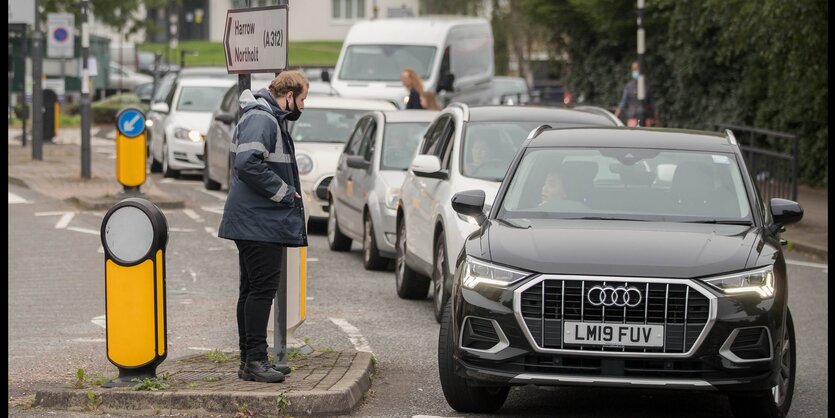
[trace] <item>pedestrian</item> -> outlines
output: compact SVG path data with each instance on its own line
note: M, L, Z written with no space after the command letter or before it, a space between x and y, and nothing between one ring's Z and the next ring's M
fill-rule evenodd
M435 94L430 91L425 91L420 98L420 104L423 109L430 110L439 110L437 98Z
M406 109L421 109L425 108L421 104L421 98L424 93L423 83L417 73L412 68L405 68L401 74L401 80L405 88L410 92L406 104Z
M627 83L623 90L622 97L615 112L615 116L625 120L627 126L654 126L656 118L655 109L652 97L652 93L648 83L645 83L645 98L642 107L641 102L638 98L638 79L640 75L640 66L638 62L633 62L631 66L631 78ZM624 113L624 118L620 117Z
M241 358L238 376L244 380L273 383L282 382L290 371L289 367L276 368L267 361L267 327L271 306L279 284L283 248L307 246L307 238L303 204L300 193L300 183L293 142L287 128L287 121L296 121L301 114L310 85L302 72L296 71L283 71L267 87L254 92L245 89L240 96L241 116L232 136L230 186L217 236L235 241L239 255L240 282L237 306L237 320Z

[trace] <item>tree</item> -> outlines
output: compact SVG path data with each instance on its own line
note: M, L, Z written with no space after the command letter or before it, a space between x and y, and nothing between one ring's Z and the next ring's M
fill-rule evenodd
M165 7L168 3L180 4L182 0L175 0L171 2L164 0L90 0L91 12L98 20L115 29L130 34L143 30L158 30L152 21L144 16L135 16L135 12L139 9L140 5L144 5L146 10L156 8ZM76 27L80 29L81 0L41 0L40 4L43 9L41 16L42 21L45 22L47 13L58 12L67 12L75 14Z

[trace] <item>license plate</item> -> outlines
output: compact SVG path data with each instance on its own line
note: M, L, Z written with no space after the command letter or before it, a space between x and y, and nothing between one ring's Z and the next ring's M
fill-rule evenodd
M621 324L599 323L571 322L566 321L564 331L564 343L571 344L600 345L609 345L629 347L662 347L664 343L664 325L656 325Z

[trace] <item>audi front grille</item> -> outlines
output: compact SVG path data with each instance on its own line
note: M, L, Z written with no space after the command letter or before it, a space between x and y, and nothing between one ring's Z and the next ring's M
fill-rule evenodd
M528 339L539 352L548 352L617 355L659 355L681 357L689 355L698 345L715 320L716 312L716 297L689 280L647 279L628 279L621 277L591 278L579 278L575 276L559 276L543 275L515 290L514 301L515 314ZM566 321L589 323L664 325L663 347L631 347L615 345L570 344L563 341L563 329ZM631 306L607 306L589 303L588 293L594 286L613 289L622 288L637 288L641 295L640 302L635 305L633 296Z

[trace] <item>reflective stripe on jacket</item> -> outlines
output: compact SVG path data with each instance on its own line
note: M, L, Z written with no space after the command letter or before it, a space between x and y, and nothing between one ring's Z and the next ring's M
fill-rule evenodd
M296 192L301 193L300 181L294 153L294 145L283 119L290 113L280 110L267 89L262 89L254 94L249 89L242 92L239 102L243 113L233 133L230 148L231 173L229 191L218 233L221 238L279 243L288 246L307 246L307 239L303 203L294 197Z

